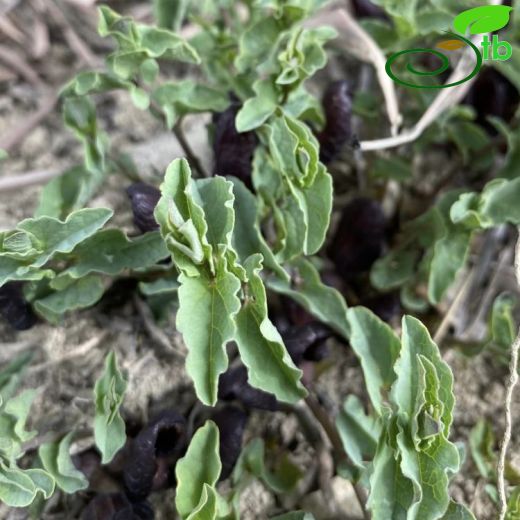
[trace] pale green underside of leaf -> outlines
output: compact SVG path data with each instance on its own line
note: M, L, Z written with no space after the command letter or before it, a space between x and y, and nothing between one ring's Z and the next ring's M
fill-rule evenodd
M83 473L76 469L73 463L69 452L71 443L74 433L70 432L60 442L50 443L41 445L38 451L39 456L46 471L55 479L57 486L65 492L71 494L88 487L88 481Z
M105 464L111 461L115 455L124 444L126 440L125 424L119 412L120 407L124 398L127 382L125 378L117 366L116 358L113 352L110 352L105 361L105 367L103 375L97 381L94 390L95 405L96 407L94 425L94 435L96 446L100 450L102 457L102 463Z
M221 471L221 464L219 454L219 430L213 421L207 421L204 426L198 429L193 436L185 456L177 462L175 471L177 482L177 488L175 502L177 510L182 519L199 517L190 516L196 510L205 511L205 515L213 510L215 498L215 486ZM213 518L210 516L200 516L201 520L207 518Z

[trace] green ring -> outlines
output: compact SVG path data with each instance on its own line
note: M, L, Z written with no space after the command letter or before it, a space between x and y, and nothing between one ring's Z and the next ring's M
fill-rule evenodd
M412 53L425 52L435 55L441 59L443 63L440 67L433 71L429 72L422 72L415 70L409 62L406 68L413 74L425 76L434 76L446 71L449 65L449 61L447 57L439 51L434 49L422 48L411 49L405 50L392 54L387 61L385 68L387 73L391 79L399 84L412 88L428 89L438 89L456 86L468 81L477 75L482 66L483 60L482 55L477 47L471 41L460 35L450 32L446 33L461 40L471 47L475 53L477 61L473 70L468 76L458 81L452 83L440 85L420 85L401 80L394 73L391 68L394 61L403 55Z

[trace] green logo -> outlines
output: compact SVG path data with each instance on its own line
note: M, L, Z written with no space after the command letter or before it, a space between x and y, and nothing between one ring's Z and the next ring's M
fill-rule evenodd
M467 10L459 14L454 20L453 26L456 32L446 32L452 39L442 41L436 44L436 49L426 48L418 48L405 50L392 54L386 62L386 72L396 83L412 88L448 88L464 83L477 75L481 68L484 60L490 60L505 61L511 58L513 50L511 44L505 41L500 41L497 35L493 35L491 40L488 34L499 30L508 25L512 7L500 5L478 7ZM409 61L405 68L412 74L418 76L436 76L446 71L450 65L449 57L442 51L452 51L466 46L471 48L475 54L476 62L472 71L464 78L458 81L446 84L436 85L423 85L398 78L392 68L395 61L405 55L426 53L438 57L441 61L441 65L433 71L418 70ZM485 34L481 43L482 51L468 38L464 36L467 32L471 35Z

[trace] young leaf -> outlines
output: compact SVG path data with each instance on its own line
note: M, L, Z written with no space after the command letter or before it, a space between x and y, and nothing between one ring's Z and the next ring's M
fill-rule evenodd
M40 471L31 475L31 470L23 470L15 466L11 467L6 466L3 462L0 462L0 500L6 505L12 507L27 507L34 501L38 493L41 491L48 495L52 485L47 478L44 482ZM31 476L36 480L43 483L45 487L41 488L37 485Z
M262 268L262 258L258 253L246 260L244 264L248 281L246 299L236 317L236 340L241 358L248 369L248 382L255 387L275 395L278 400L293 403L306 396L306 392L300 381L301 377L301 372L293 363L284 345L280 335L267 316L267 303L264 285L259 274Z
M116 358L114 353L110 352L105 360L105 369L103 374L97 381L94 388L95 406L94 436L96 445L101 452L103 465L109 463L126 441L125 424L119 412L127 385L127 381L117 366Z
M245 132L253 130L261 126L275 111L278 105L278 91L270 79L263 79L253 83L253 89L256 95L246 101L241 109L238 113L236 119L236 127L239 132Z
M188 518L195 510L212 509L212 504L215 500L215 487L221 471L221 464L219 456L219 430L213 421L207 421L204 426L198 429L193 436L185 456L177 462L175 471L177 482L177 489L175 502L177 510L182 519ZM211 516L201 516L201 518L215 518Z
M400 352L400 343L390 327L365 307L356 307L348 310L347 315L350 331L350 342L361 363L370 399L377 413L381 415L383 411L383 393L389 390L396 377L393 366Z
M88 487L88 481L83 473L76 469L70 457L70 446L74 433L70 432L60 442L42 444L38 451L39 456L46 471L55 479L57 486L65 492L71 494Z

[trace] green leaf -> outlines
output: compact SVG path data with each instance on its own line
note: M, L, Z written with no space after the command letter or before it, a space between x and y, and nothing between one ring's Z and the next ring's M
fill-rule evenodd
M286 494L294 490L302 476L302 472L300 468L293 463L285 454L281 456L278 452L276 457L266 455L265 450L265 445L262 439L256 438L247 444L242 451L233 473L233 481L236 487L246 478L245 475L249 473L259 479L270 489L275 493ZM273 461L268 470L265 460Z
M382 291L393 289L399 287L412 278L415 272L415 268L419 255L417 251L404 249L396 249L385 256L377 260L372 267L370 275L371 282L374 287Z
M230 101L226 92L215 88L199 84L191 80L184 80L173 83L166 82L153 91L152 96L154 100L163 110L166 117L168 127L172 128L179 119L187 114L191 114L207 112L220 112L225 110L229 105Z
M350 335L350 329L347 319L347 306L341 294L335 289L326 285L321 281L319 273L309 260L301 258L289 263L290 268L294 270L293 281L289 282L278 278L269 278L266 282L268 287L274 291L291 297L319 320L326 324L348 339Z
M511 294L505 293L498 296L493 303L490 328L492 343L508 352L515 339L517 330L516 321L512 313L518 301Z
M168 167L161 188L162 196L155 208L154 215L156 220L160 226L160 230L175 263L180 270L190 276L199 276L199 269L205 260L209 262L211 271L213 272L213 248L207 241L208 226L202 206L202 202L195 183L191 180L191 172L188 163L185 159L176 159ZM228 195L219 202L223 205L228 205ZM229 207L224 211L231 219Z
M497 456L494 451L495 439L491 425L485 419L480 419L470 432L469 439L470 452L473 460L483 478L490 479L496 474L496 468Z
M275 395L278 400L293 403L298 401L307 394L300 381L302 373L293 363L283 343L283 339L269 319L267 313L267 300L264 286L259 274L262 269L262 255L256 254L247 259L244 264L248 279L247 292L243 305L236 317L236 339L241 359L248 369L249 383L253 386Z
M36 248L35 253L31 259L30 266L41 267L45 264L57 253L70 253L77 245L100 229L112 216L112 210L101 208L92 209L86 208L74 212L64 221L49 217L32 218L24 220L18 224L17 229L27 234ZM1 251L0 256L5 252Z
M37 496L38 489L30 476L22 470L16 467L8 467L4 464L0 462L0 500L6 505L10 507L25 507L31 504Z
M505 520L520 520L520 487L516 487L512 492L509 497L507 504L507 510Z
M270 79L257 80L253 85L253 89L256 95L245 102L237 114L235 124L238 132L245 132L253 130L261 126L275 111L278 105L278 91Z
M98 29L101 36L113 36L118 45L117 50L108 56L107 61L112 71L118 76L124 79L128 79L139 73L141 65L150 59L160 58L170 60L176 60L196 64L200 63L200 58L194 48L175 33L163 28L157 28L134 22L130 17L122 17L107 6L100 6L99 11L100 17Z
M214 488L211 487L204 483L200 500L197 506L186 519L189 520L213 520L217 518L217 494Z
M371 176L375 178L387 179L391 179L402 182L411 179L412 175L412 168L410 162L398 157L388 157L390 158L377 157L370 171Z
M35 300L33 304L36 311L46 319L52 323L57 323L62 315L71 311L91 307L100 300L104 292L104 285L102 279L98 276L90 275L76 280L65 277L55 279L67 284L62 288L58 286L58 290L43 298Z
M102 230L80 243L73 251L74 264L62 273L73 278L80 278L94 272L115 276L127 269L145 269L153 266L170 254L159 232L150 232L132 239L128 238L122 231L115 229Z
M188 7L191 0L153 0L154 15L157 22L158 26L176 31L180 29Z
M59 442L42 444L38 451L39 456L45 469L55 480L58 487L66 493L71 494L84 489L88 488L88 481L83 473L76 469L72 461L70 454L70 446L74 433L70 432Z
M475 520L475 517L471 511L465 506L461 504L451 501L449 505L448 509L445 514L442 518L442 520Z
M190 516L194 510L200 510L208 504L214 501L215 486L221 473L221 464L219 454L219 429L212 421L207 421L204 426L198 429L193 436L185 456L177 462L175 471L177 483L177 489L175 502L177 510L181 518L199 518ZM201 519L206 517L201 515Z
M428 286L428 294L429 300L433 303L439 303L447 290L455 280L457 275L465 264L469 249L471 237L471 232L464 230L453 230L435 244L433 257L431 262Z
M344 449L349 457L356 466L363 468L365 465L364 461L370 460L374 458L382 431L381 423L375 418L365 414L361 401L355 395L350 395L344 403L342 408L336 419L336 426L342 440Z
M181 285L178 291L179 307L176 320L177 328L182 335L188 349L186 364L187 372L193 380L198 398L205 404L212 405L216 403L219 376L227 369L228 361L225 345L236 336L235 317L240 308L240 301L237 295L241 287L240 280L230 272L226 258L218 257L216 267L216 272L214 276L201 271L198 277L190 277L182 273L178 279Z
M372 403L377 414L381 415L383 411L383 396L390 388L396 377L393 366L400 352L400 341L389 326L369 310L363 307L353 307L346 312L350 329L350 343L361 363L369 395Z
M108 151L108 140L106 134L98 128L95 107L87 97L69 97L64 99L63 106L63 116L65 124L73 131L76 136L83 144L85 159L85 166L87 170L99 175L106 175L106 155Z
M464 35L468 28L471 35L481 34L498 31L504 27L509 23L510 14L512 7L501 5L496 5L492 6L482 6L467 10L455 17L453 24L456 31Z
M236 217L233 233L232 242L233 249L237 252L239 258L242 263L249 257L256 253L261 253L264 259L265 267L270 269L283 279L287 279L290 277L276 259L261 233L258 221L258 203L256 198L239 179L232 177L233 189L235 200L234 206Z
M27 366L31 361L33 356L33 352L24 352L10 361L8 365L4 367L0 370L0 403L9 400L18 386Z
M102 464L106 464L110 462L118 451L122 448L126 441L125 424L119 412L127 385L127 381L117 366L116 358L114 353L110 351L105 360L105 367L103 375L97 381L94 388L95 408L94 433L96 447L100 450L102 457Z
M393 448L389 444L390 439L395 442L395 433L392 428L382 436L373 463L373 471L370 477L370 492L367 504L373 520L404 519L408 518L407 513L413 501L414 491L410 480L404 476L400 468L399 459Z
M0 414L0 454L3 459L13 463L22 453L22 444L26 442L35 436L37 432L25 430L26 424L32 403L36 394L35 390L25 390L16 396L11 398L3 404Z
M73 211L79 209L84 206L99 188L105 179L105 175L89 171L83 166L76 166L66 171L58 177L51 180L43 189L41 193L38 206L35 212L35 218L44 216L53 217L59 219L64 219Z

